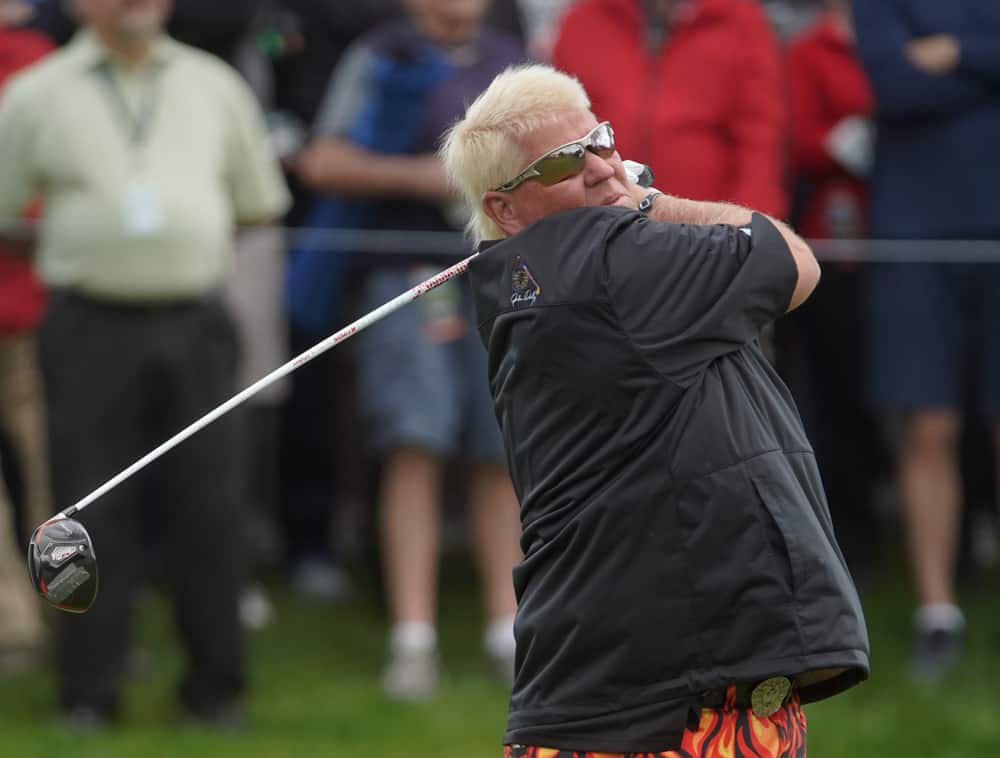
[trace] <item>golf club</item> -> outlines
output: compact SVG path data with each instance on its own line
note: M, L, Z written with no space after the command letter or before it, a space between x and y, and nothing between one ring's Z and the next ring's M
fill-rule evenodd
M476 253L420 283L321 341L249 386L179 432L77 502L38 526L32 534L27 555L29 574L36 590L48 603L61 610L73 613L85 613L96 599L98 587L98 570L96 556L91 539L83 524L72 517L112 489L198 431L274 382L407 304L465 272ZM631 180L643 186L650 186L653 177L647 166L630 161L625 161L626 170Z
M96 599L98 584L98 572L95 552L89 535L83 525L72 517L112 489L198 431L271 384L345 340L430 291L465 272L473 255L428 279L379 307L310 348L243 390L179 432L77 502L38 526L32 535L28 550L29 573L36 590L45 600L58 609L75 613L85 613Z

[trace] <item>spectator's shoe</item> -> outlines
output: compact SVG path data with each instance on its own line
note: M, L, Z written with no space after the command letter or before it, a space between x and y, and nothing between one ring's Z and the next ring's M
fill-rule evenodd
M515 669L515 652L512 650L507 653L499 653L487 651L486 655L489 665L491 673L495 681L506 689L511 689L514 683Z
M392 652L383 674L382 681L383 689L388 697L395 700L409 702L418 702L430 699L436 692L439 682L439 666L436 652L410 651Z
M916 679L928 683L936 683L949 674L959 661L962 655L964 644L964 619L957 607L951 606L954 611L945 623L939 623L944 620L939 618L938 623L929 621L926 614L922 615L924 609L918 612L914 635L911 669Z
M112 726L114 721L113 713L111 711L90 706L80 705L74 707L63 709L58 719L58 724L64 728L77 734L89 734L104 730Z
M333 603L344 599L350 594L351 586L349 578L333 561L317 558L306 558L295 563L290 573L290 583L293 590L307 599Z
M274 616L274 608L264 588L258 584L252 584L243 590L239 599L239 615L242 626L246 629L253 631L259 630L272 623Z
M512 688L515 676L516 642L514 632L514 615L503 618L492 619L486 626L483 637L483 648L494 679L508 691Z

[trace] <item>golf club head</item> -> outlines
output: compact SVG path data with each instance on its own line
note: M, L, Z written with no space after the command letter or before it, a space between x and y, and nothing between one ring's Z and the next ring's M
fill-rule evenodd
M74 613L84 613L90 608L96 598L98 586L98 574L96 558L90 536L80 521L60 515L38 526L32 536L28 551L28 567L30 576L36 590L48 603L61 610Z

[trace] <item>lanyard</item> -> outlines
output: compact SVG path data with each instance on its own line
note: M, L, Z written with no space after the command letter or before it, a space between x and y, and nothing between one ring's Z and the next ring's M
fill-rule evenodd
M119 120L125 127L128 140L132 148L136 149L142 146L146 140L154 123L160 100L159 76L160 68L153 68L146 76L146 86L138 112L133 113L120 84L116 79L109 63L104 63L98 68L110 100L118 112Z

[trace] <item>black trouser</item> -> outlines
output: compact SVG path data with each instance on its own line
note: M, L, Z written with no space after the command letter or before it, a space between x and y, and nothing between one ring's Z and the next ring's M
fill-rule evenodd
M90 612L80 616L60 614L56 626L57 663L62 707L86 706L108 711L116 709L128 654L134 600L143 583L145 539L139 527L149 521L141 493L154 492L163 507L157 518L166 579L173 591L178 627L189 657L189 668L181 689L182 702L194 712L206 712L236 699L244 687L244 648L238 614L238 597L243 583L245 561L231 417L224 415L88 507L79 517L92 536L99 569L99 594ZM59 510L67 507L234 393L237 338L225 307L215 299L146 308L105 304L71 294L55 293L39 337L48 404L54 496Z

